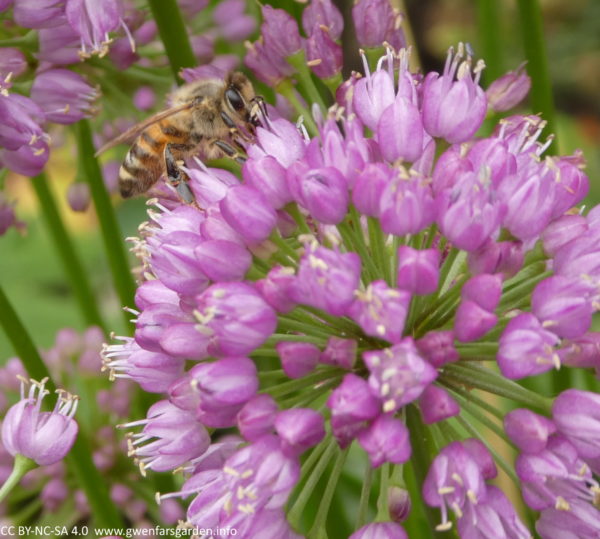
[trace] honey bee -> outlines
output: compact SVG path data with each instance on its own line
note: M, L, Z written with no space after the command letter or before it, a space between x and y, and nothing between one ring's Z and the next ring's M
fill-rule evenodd
M101 147L96 156L118 144L133 141L119 170L119 189L122 197L126 198L143 193L152 187L164 173L186 202L193 202L193 196L186 182L188 178L178 164L187 158L200 153L208 160L227 155L243 163L244 159L236 148L243 150L240 140L250 141L256 126L260 125L259 114L266 118L266 111L262 97L255 94L252 84L245 75L239 72L232 72L223 80L215 79L199 80L183 85L171 95L173 107L152 116Z

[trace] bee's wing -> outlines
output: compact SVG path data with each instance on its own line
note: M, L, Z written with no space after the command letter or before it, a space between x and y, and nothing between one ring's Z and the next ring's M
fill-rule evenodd
M190 102L166 110L158 113L143 121L133 126L125 132L103 145L95 154L96 157L115 146L122 143L129 143L144 130L151 125L181 111L186 110L192 107L192 103Z

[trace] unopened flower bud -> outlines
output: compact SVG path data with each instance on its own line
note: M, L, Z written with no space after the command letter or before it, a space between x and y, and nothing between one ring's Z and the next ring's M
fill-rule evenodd
M237 419L237 424L241 434L247 441L256 441L262 436L272 432L275 419L278 410L278 406L271 396L267 394L260 394L250 399L243 407L238 414Z
M276 344L276 349L279 355L283 369L286 375L291 378L300 378L306 375L314 369L319 361L320 351L318 347L310 343L296 342L281 342Z
M295 408L282 411L277 414L274 424L276 432L282 439L284 443L283 448L284 453L293 456L298 455L317 444L322 440L325 435L324 421L323 416L313 409Z
M549 436L556 431L556 427L552 421L527 409L517 409L508 413L504 419L504 427L507 434L510 438L517 446L521 452L535 454L540 452L545 449Z
M531 86L531 80L524 68L525 64L521 64L515 71L510 71L500 77L491 83L485 93L490 107L496 112L504 112L518 105L525 97L528 93Z
M407 246L401 246L398 250L398 287L402 289L418 295L424 295L432 293L436 291L438 286L439 274L440 252L436 249L417 250Z
M409 492L405 489L397 486L392 486L388 488L388 509L390 514L390 518L396 523L400 523L407 519L411 510L411 500Z
M69 205L74 212L85 212L89 206L91 198L89 186L87 183L79 182L70 183L67 193L67 198Z

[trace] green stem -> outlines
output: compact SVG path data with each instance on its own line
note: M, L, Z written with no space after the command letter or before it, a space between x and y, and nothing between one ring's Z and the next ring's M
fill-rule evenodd
M300 51L287 58L288 63L294 67L298 74L300 83L301 83L309 98L312 103L316 103L320 106L322 111L325 112L327 108L321 95L312 78L311 72L306 63L305 51L301 50Z
M337 228L347 249L359 253L363 263L362 272L364 281L368 283L377 280L380 276L372 257L368 251L360 230L355 230L353 224L345 220L338 224ZM360 223L357 224L360 228Z
M308 538L326 537L326 532L324 536L327 518L332 499L348 454L348 447L335 458L333 468L329 475L327 485L319 501L319 508L311 529L308 534ZM338 452L336 446L336 453Z
M477 18L481 48L481 56L486 60L486 68L482 75L485 81L488 85L493 81L503 75L504 71L502 57L503 48L501 42L500 8L501 4L495 0L477 0Z
M337 442L331 437L316 447L307 462L315 455L316 464L307 479L306 482L293 505L288 512L288 519L293 527L297 527L304 512L304 509L308 501L330 461L338 451Z
M440 288L440 294L444 294L452 287L460 273L466 269L467 252L459 250L453 247L443 265L440 275L440 281L442 284Z
M38 49L38 32L34 30L30 30L29 32L24 35L11 38L1 39L0 42L0 47L17 47L22 50L37 51Z
M543 20L538 0L517 0L521 25L521 33L523 38L525 53L528 61L527 70L531 78L532 84L529 96L531 105L534 112L539 112L547 123L545 133L555 133L555 111L551 84L548 67L548 62L543 32ZM558 153L558 140L547 151L547 153Z
M313 235L311 230L306 222L306 220L295 203L289 203L284 209L294 220L298 226L302 234L306 234Z
M76 124L79 159L84 177L89 185L99 221L104 245L116 291L123 306L132 306L134 302L135 284L131 274L123 241L123 235L118 224L114 210L104 183L98 162L93 153L95 153L90 126L85 119ZM129 314L124 311L124 318L129 327Z
M312 117L312 114L297 97L293 86L288 79L285 79L276 86L276 91L285 97L295 109L298 115L302 116L305 125L310 135L315 136L318 134L318 128Z
M369 216L367 220L368 223L369 245L375 259L376 263L388 285L392 285L391 267L388 260L385 242L385 237L379 220Z
M154 19L157 25L160 36L170 63L171 69L177 82L181 84L180 73L182 68L195 66L197 61L190 44L186 27L184 23L183 17L175 0L148 0Z
M532 289L540 282L553 274L551 271L544 271L545 263L541 263L535 266L540 268L536 275L533 276L512 287L503 294L500 302L499 307L502 310L516 307L515 302L528 304Z
M324 324L318 325L316 323L305 323L295 320L290 319L284 315L279 315L278 330L279 332L286 331L299 331L315 337L320 337L327 340L332 336L341 336L339 332Z
M507 444L510 444L510 441L502 428L495 423L472 402L467 398L465 398L457 394L453 395L461 406L461 410L466 411L472 417L491 431L493 432L502 440ZM485 437L478 434L476 436L483 440ZM474 434L472 430L470 434Z
M16 454L14 459L13 468L9 476L0 489L0 503L4 500L10 491L16 486L26 473L38 466L34 461L20 454Z
M113 526L117 527L122 525L121 517L110 499L106 485L92 460L92 452L85 434L81 428L74 444L66 458L69 468L76 476L86 495L97 524L101 526ZM46 388L53 393L56 387L29 334L0 287L0 323L30 377L39 380L47 377Z
M11 304L8 298L0 286L0 324L13 347L16 353L20 358L29 376L34 379L41 380L45 378L49 379L45 387L51 392L55 391L56 387L50 378L50 374L30 336Z
M480 342L478 343L461 343L457 344L456 349L462 359L469 358L476 358L482 360L495 360L499 346L498 342Z
M290 342L306 342L314 344L318 346L326 346L326 340L317 337L304 335L293 335L283 334L277 333L270 336L265 343L266 346L274 345L281 341Z
M317 318L329 323L331 326L340 328L343 331L360 339L363 335L360 329L351 321L347 318L335 317L315 308L308 306L298 306L291 314L293 315L297 310L307 312L313 314Z
M376 521L386 521L390 519L388 500L389 472L389 463L384 463L380 469L380 490L377 502L377 509Z
M298 260L299 256L298 252L293 249L288 243L280 234L278 231L274 231L272 235L270 236L270 240L278 246L284 255L290 259L286 265L297 265Z
M472 391L467 391L457 384L453 383L448 380L444 379L443 385L466 400L475 404L494 416L501 421L503 421L505 413L503 411L474 395Z
M468 279L468 275L463 275L457 279L454 285L438 297L436 302L431 305L428 311L424 312L421 318L416 319L415 323L414 335L421 336L429 330L442 325L443 321L453 314L455 308L459 301L463 283Z
M96 325L103 329L106 336L107 334L106 327L101 317L96 299L93 293L87 274L79 257L76 252L72 241L63 222L54 197L48 185L48 178L42 173L31 179L32 184L37 196L49 231L57 251L62 261L65 270L84 318L87 325Z
M437 453L437 449L434 445L430 433L424 426L420 419L418 410L414 405L408 405L406 411L407 426L410 433L411 447L419 449L414 451L412 456L407 464L413 471L418 492L420 492L424 481L432 460L433 455ZM433 530L440 521L439 512L425 503L420 496L412 503L418 502L429 523L429 528Z
M318 408L315 403L320 400L329 393L329 390L339 386L340 378L336 379L331 379L319 384L317 388L312 388L309 393L301 393L300 395L296 395L286 399L281 399L277 401L282 409L299 408L305 407Z
M391 253L389 258L390 260L391 278L392 286L395 287L397 283L398 279L398 272L399 264L398 249L401 243L400 237L396 235L393 235L392 240L392 244Z
M359 506L357 512L357 518L355 526L355 529L358 529L364 525L366 521L369 503L369 498L373 476L373 470L369 462L367 463L362 485Z
M455 381L465 385L474 387L507 398L538 410L547 415L551 412L552 399L546 398L508 379L486 367L471 362L467 365L455 364L445 365L444 372L440 377L440 381L449 376L450 381Z
M42 508L42 502L39 496L32 500L24 506L20 505L16 506L20 508L15 513L11 513L10 518L11 523L15 525L26 525L32 522L32 517L37 513L38 515Z
M322 79L322 81L327 88L330 92L333 98L335 98L336 92L338 88L343 81L341 73L338 74L326 79Z
M277 387L269 388L268 393L275 398L301 390L332 379L338 379L342 376L337 368L329 368L326 370L320 370L316 372L299 379L292 380L278 384Z

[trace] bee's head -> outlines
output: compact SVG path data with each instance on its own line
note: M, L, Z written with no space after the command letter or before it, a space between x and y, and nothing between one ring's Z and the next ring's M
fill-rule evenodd
M256 124L253 112L253 106L256 100L256 95L252 84L246 76L240 72L232 72L227 77L224 97L226 105L229 109L229 113L243 122L247 124Z

